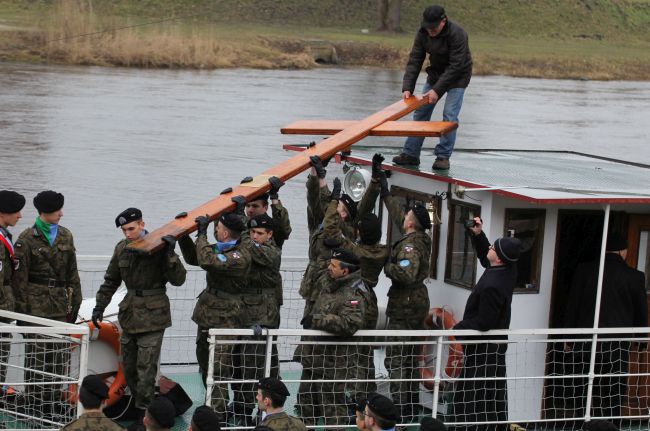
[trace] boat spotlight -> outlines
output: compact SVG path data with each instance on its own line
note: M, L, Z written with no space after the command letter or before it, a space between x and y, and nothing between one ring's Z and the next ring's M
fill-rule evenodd
M343 183L344 190L353 200L357 202L361 200L365 191L369 185L371 180L371 173L368 171L358 166L352 166L345 175Z

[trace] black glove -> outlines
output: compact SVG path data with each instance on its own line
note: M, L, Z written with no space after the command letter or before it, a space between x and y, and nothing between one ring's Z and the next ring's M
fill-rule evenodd
M198 235L207 235L207 231L210 221L209 217L207 215L203 216L200 216L195 219L195 221L198 225L198 230L197 228Z
M246 200L244 196L242 195L238 195L236 196L231 198L231 201L236 203L236 206L234 212L237 214L244 214L245 204L246 206Z
M168 257L174 256L175 252L174 254L175 247L177 240L173 235L166 235L161 238L161 239L165 244L166 242L166 253Z
M313 166L316 171L318 179L319 178L325 178L326 174L326 170L324 168L321 160L319 156L310 156L310 161L312 166Z
M186 212L182 212L178 214L175 217L175 219L178 219L187 217L188 213Z
M303 317L300 323L303 327L303 329L311 329L313 322L313 317L312 315L308 315L304 317Z
M390 192L388 186L387 178L385 172L381 171L379 175L379 179L381 188L380 194L382 198L386 197L390 195Z
M240 181L240 184L242 184L246 183L251 182L253 181L253 177L249 176L248 176L244 178Z
M331 194L331 198L332 200L336 200L338 201L341 197L341 182L340 180L337 176L333 181L333 188Z
M386 159L379 153L375 153L372 159L372 179L377 180L379 179L380 173L382 170L381 166L383 162Z
M271 187L269 191L269 197L273 200L279 199L278 198L278 194L279 190L285 183L279 178L275 176L273 176L268 179L268 181L271 185Z
M95 307L92 312L92 315L91 319L96 328L98 329L100 328L99 321L100 323L103 319L103 312L104 310L97 307Z
M258 337L263 335L263 330L261 326L257 323L256 323L250 328L253 329L254 336L258 336Z
M224 189L220 192L220 195L231 193L233 191L232 187L228 187Z

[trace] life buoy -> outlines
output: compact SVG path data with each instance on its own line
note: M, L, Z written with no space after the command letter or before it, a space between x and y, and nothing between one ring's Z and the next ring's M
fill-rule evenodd
M421 378L424 379L423 384L427 390L432 390L434 387L434 379L435 347L429 344L423 344L418 358ZM454 378L459 377L463 361L463 349L461 343L456 343L455 336L448 336L449 346L446 352L447 359L443 377ZM425 326L430 329L438 329L438 325L434 322L441 322L441 329L445 330L453 328L457 322L454 318L453 314L443 308L435 307L430 310L424 322Z
M116 325L110 322L100 322L99 332L93 322L87 322L91 335L91 340L99 340L110 346L115 353L119 358L121 352L120 337L120 330ZM118 369L116 373L110 373L102 377L107 383L113 376L113 380L110 385L106 402L106 407L110 406L118 402L124 394L127 385L122 362L118 361ZM78 397L77 384L69 385L65 399L72 404L77 403Z

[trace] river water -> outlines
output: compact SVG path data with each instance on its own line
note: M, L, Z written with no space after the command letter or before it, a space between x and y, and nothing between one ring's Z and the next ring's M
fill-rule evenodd
M66 198L62 223L73 230L78 253L109 255L121 235L112 222L117 213L130 206L142 208L148 226L155 229L177 213L197 206L248 175L255 175L292 155L282 150L282 143L307 143L312 137L281 136L280 127L298 119L360 119L396 101L400 96L402 71L396 70L337 69L329 68L304 71L268 71L252 70L182 71L87 67L46 66L0 63L0 188L16 189L28 197L23 219L13 231L17 233L32 223L36 213L30 201L39 190L52 189L62 192ZM650 151L647 146L650 136L650 83L539 80L502 77L475 77L466 93L456 148L501 148L570 150L650 164ZM306 256L307 244L303 174L285 185L280 197L291 212L294 232L285 247L285 256ZM432 155L423 155L423 167L431 164ZM400 138L381 141L400 145ZM440 119L439 107L433 119Z

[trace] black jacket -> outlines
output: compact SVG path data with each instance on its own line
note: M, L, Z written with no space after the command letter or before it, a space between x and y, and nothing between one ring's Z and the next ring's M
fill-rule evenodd
M603 284L600 310L599 327L603 328L620 327L646 327L648 323L648 317L647 300L645 288L645 278L643 273L628 266L621 256L608 252L605 257ZM593 327L596 297L599 261L580 264L576 269L569 294L565 316L564 326L568 328L589 328Z
M416 82L427 54L429 54L429 65L426 69L428 76L427 80L435 91L440 97L451 88L466 88L470 81L472 73L472 59L469 47L467 34L460 26L449 20L440 34L433 38L429 36L425 29L420 29L416 35L410 54L403 79L402 91L414 92Z
M471 329L483 331L495 329L509 329L511 317L511 302L516 280L516 266L508 265L491 267L487 258L490 244L483 231L481 234L472 237L477 256L486 270L474 287L467 301L462 321L455 325L453 329ZM501 339L506 336L495 337Z

